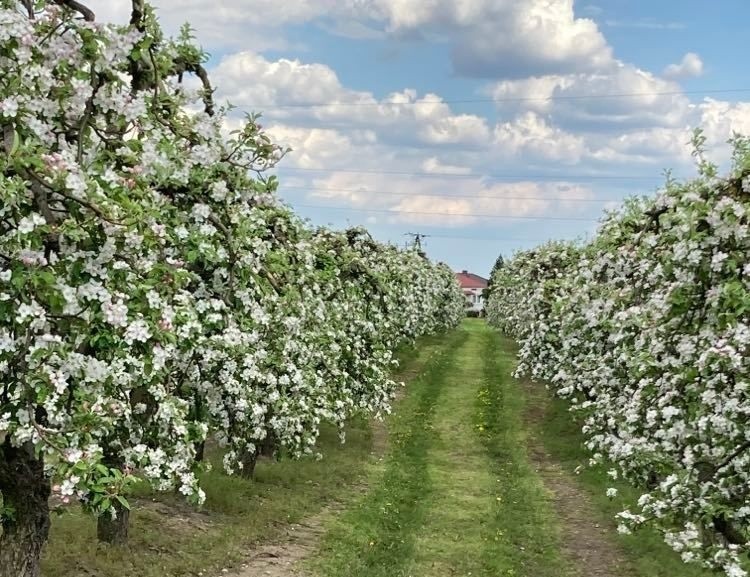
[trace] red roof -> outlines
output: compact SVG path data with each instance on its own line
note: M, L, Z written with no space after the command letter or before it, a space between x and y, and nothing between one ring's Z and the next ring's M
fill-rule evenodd
M456 273L456 277L463 289L483 289L488 287L488 280L465 270L464 271Z

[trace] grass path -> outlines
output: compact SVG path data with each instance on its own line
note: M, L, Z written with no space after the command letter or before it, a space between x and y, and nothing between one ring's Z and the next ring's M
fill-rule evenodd
M421 377L413 381L390 424L391 440L388 455L380 468L371 472L370 491L330 523L316 555L305 564L307 573L321 577L672 577L708 577L709 573L685 565L654 534L645 532L623 538L614 531L613 514L628 505L623 499L607 500L603 494L612 484L604 472L588 471L579 476L573 471L588 460L579 432L563 403L552 400L543 386L512 378L516 347L478 320L469 320L450 338L442 352L429 363ZM624 496L637 500L637 491L615 484Z
M327 577L432 577L458 575L487 576L564 576L553 514L542 485L525 456L518 398L508 394L508 379L499 379L493 363L481 362L492 353L496 338L483 323L475 322L458 331L442 357L415 382L392 425L392 445L381 480L365 498L337 520L326 537L319 556L312 565L316 574Z
M432 497L432 484L428 470L428 455L435 440L433 425L436 404L446 383L446 378L454 369L455 350L463 345L466 335L459 331L452 336L448 346L433 358L423 374L411 383L408 396L403 399L389 427L391 452L384 464L379 482L366 496L335 523L324 541L322 549L323 555L315 568L319 573L328 577L339 575L363 577L396 577L406 575L406 565L413 555L415 534L422 524Z
M403 352L403 368L397 378L408 383L385 425L357 420L349 424L346 445L339 446L335 429L326 427L320 441L325 459L259 463L255 482L225 475L217 467L201 478L209 499L199 512L167 495L141 493L131 520L131 545L123 550L97 546L93 521L74 507L55 520L43 564L42 577L219 577L495 577L708 577L712 574L682 563L656 533L645 530L625 537L615 533L614 514L637 502L638 490L611 480L605 470L584 468L579 475L575 471L588 460L578 424L573 421L565 403L552 398L542 385L512 378L516 347L479 320L467 320L458 331L421 340L418 348ZM619 489L616 499L604 497L608 487ZM218 462L221 454L209 455Z
M419 533L415 554L407 574L416 577L440 575L474 575L481 576L512 575L559 576L561 567L557 531L546 503L542 485L534 475L525 457L518 396L509 394L507 380L499 369L495 335L482 324L466 324L467 339L463 347L456 351L456 360L435 415L436 441L431 452L429 469L434 485L433 499L424 525Z

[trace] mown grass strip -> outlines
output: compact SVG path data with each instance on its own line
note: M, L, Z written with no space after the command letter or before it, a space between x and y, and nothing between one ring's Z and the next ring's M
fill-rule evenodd
M484 523L484 547L482 553L482 576L506 576L563 577L571 571L562 557L559 534L554 511L540 479L529 462L526 451L526 436L523 417L525 402L524 392L511 376L514 360L513 354L501 347L499 335L485 326L483 357L484 379L476 399L475 431L481 440L492 465L497 484L497 498Z
M433 490L428 468L428 456L434 440L433 421L436 405L454 364L455 352L467 335L462 331L458 331L446 339L445 348L434 356L422 375L410 384L408 392L389 424L389 453L384 463L384 469L377 485L355 506L334 523L324 540L319 556L311 565L319 575L327 577L398 577L407 575L406 568L413 552L415 532L422 524Z
M482 443L472 431L475 399L483 380L483 374L481 358L483 353L482 325L469 321L463 325L469 337L456 352L454 367L448 377L435 412L433 429L435 436L428 458L428 470L433 487L423 525L417 530L413 557L406 574L414 577L426 577L458 575L482 576L482 552L485 544L483 523L489 511L493 510L498 492L497 483Z

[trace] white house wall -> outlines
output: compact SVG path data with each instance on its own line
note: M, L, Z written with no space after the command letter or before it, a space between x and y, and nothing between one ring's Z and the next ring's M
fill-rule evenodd
M466 308L469 310L479 312L483 311L484 307L484 300L482 296L483 289L473 289L467 288L462 290L467 298L467 302L472 306Z

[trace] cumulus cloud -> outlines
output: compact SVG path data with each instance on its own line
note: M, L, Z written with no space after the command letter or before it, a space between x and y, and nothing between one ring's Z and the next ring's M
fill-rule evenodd
M459 74L478 77L523 77L532 74L547 74L557 72L595 71L607 66L612 61L612 51L593 20L574 17L573 0L561 0L553 3L543 0L501 1L497 10L485 14L461 37L457 38L454 53L454 67Z
M282 58L272 61L253 51L241 51L225 56L211 71L212 77L218 88L217 96L228 100L244 108L268 109L276 116L288 116L294 114L294 107L317 103L344 104L375 104L374 100L368 93L349 90L342 86L334 70L327 65L316 63L304 63L299 60ZM278 104L289 108L285 110L278 108Z
M276 141L291 149L290 153L293 157L296 166L303 168L324 168L346 157L347 153L355 143L361 146L368 146L366 135L347 135L335 130L328 129L296 127L276 124L267 127L268 135Z
M610 163L616 163L621 165L630 164L650 165L658 169L672 168L677 169L685 169L692 164L692 159L690 145L691 131L687 128L654 127L647 129L633 131L609 137L598 147L592 152L591 160Z
M429 146L456 145L480 147L490 143L490 129L485 118L471 114L456 114L439 95L428 93L420 97L414 89L407 89L376 99L372 93L347 89L341 83L334 70L323 64L284 59L272 61L252 52L245 51L225 56L211 72L218 90L217 99L227 100L241 108L261 110L266 117L289 124L295 122L304 125L325 126L343 129L378 129L383 138Z
M665 77L672 79L678 79L692 77L697 77L702 75L704 70L703 62L698 54L691 52L685 54L680 62L675 64L671 64L665 68L663 73Z
M575 17L572 0L462 0L351 0L342 3L347 14L366 20L372 26L381 25L386 33L396 36L438 38L452 44L454 69L458 74L475 77L522 76L531 73L547 73L553 71L597 70L612 60L612 52L593 19Z
M550 161L571 164L578 163L586 151L585 143L582 137L569 134L558 128L549 125L545 119L532 111L528 111L512 122L499 123L495 128L493 144L496 154L525 159L527 162L542 161Z
M313 22L330 32L353 38L374 38L383 36L438 39L452 44L454 70L459 74L477 77L523 76L532 73L540 74L561 71L597 70L611 61L612 51L593 20L575 17L572 0L406 0L253 0L250 6L246 0L225 0L220 3L209 3L202 0L158 0L155 5L169 32L175 32L185 20L199 25L198 38L212 50L287 48L290 42L276 31L284 26ZM90 4L102 20L126 22L130 3L123 0L93 0Z
M515 80L504 80L491 85L486 91L496 100L500 111L522 111L530 110L549 114L552 119L563 126L595 130L599 128L610 130L614 127L635 129L652 126L677 126L683 123L691 102L682 92L678 84L626 63L615 61L610 67L595 74L583 73L567 75L553 75Z
M412 178L378 174L353 174L341 172L315 180L308 197L335 206L348 205L356 209L382 211L385 220L390 222L455 227L481 223L490 226L497 226L552 213L582 218L594 218L598 213L599 205L589 205L580 201L594 199L593 191L583 185L564 182L487 182L478 177L454 179L448 182L439 178Z
M471 167L453 165L441 162L437 157L432 156L423 161L421 167L424 172L436 174L465 175L471 174Z

